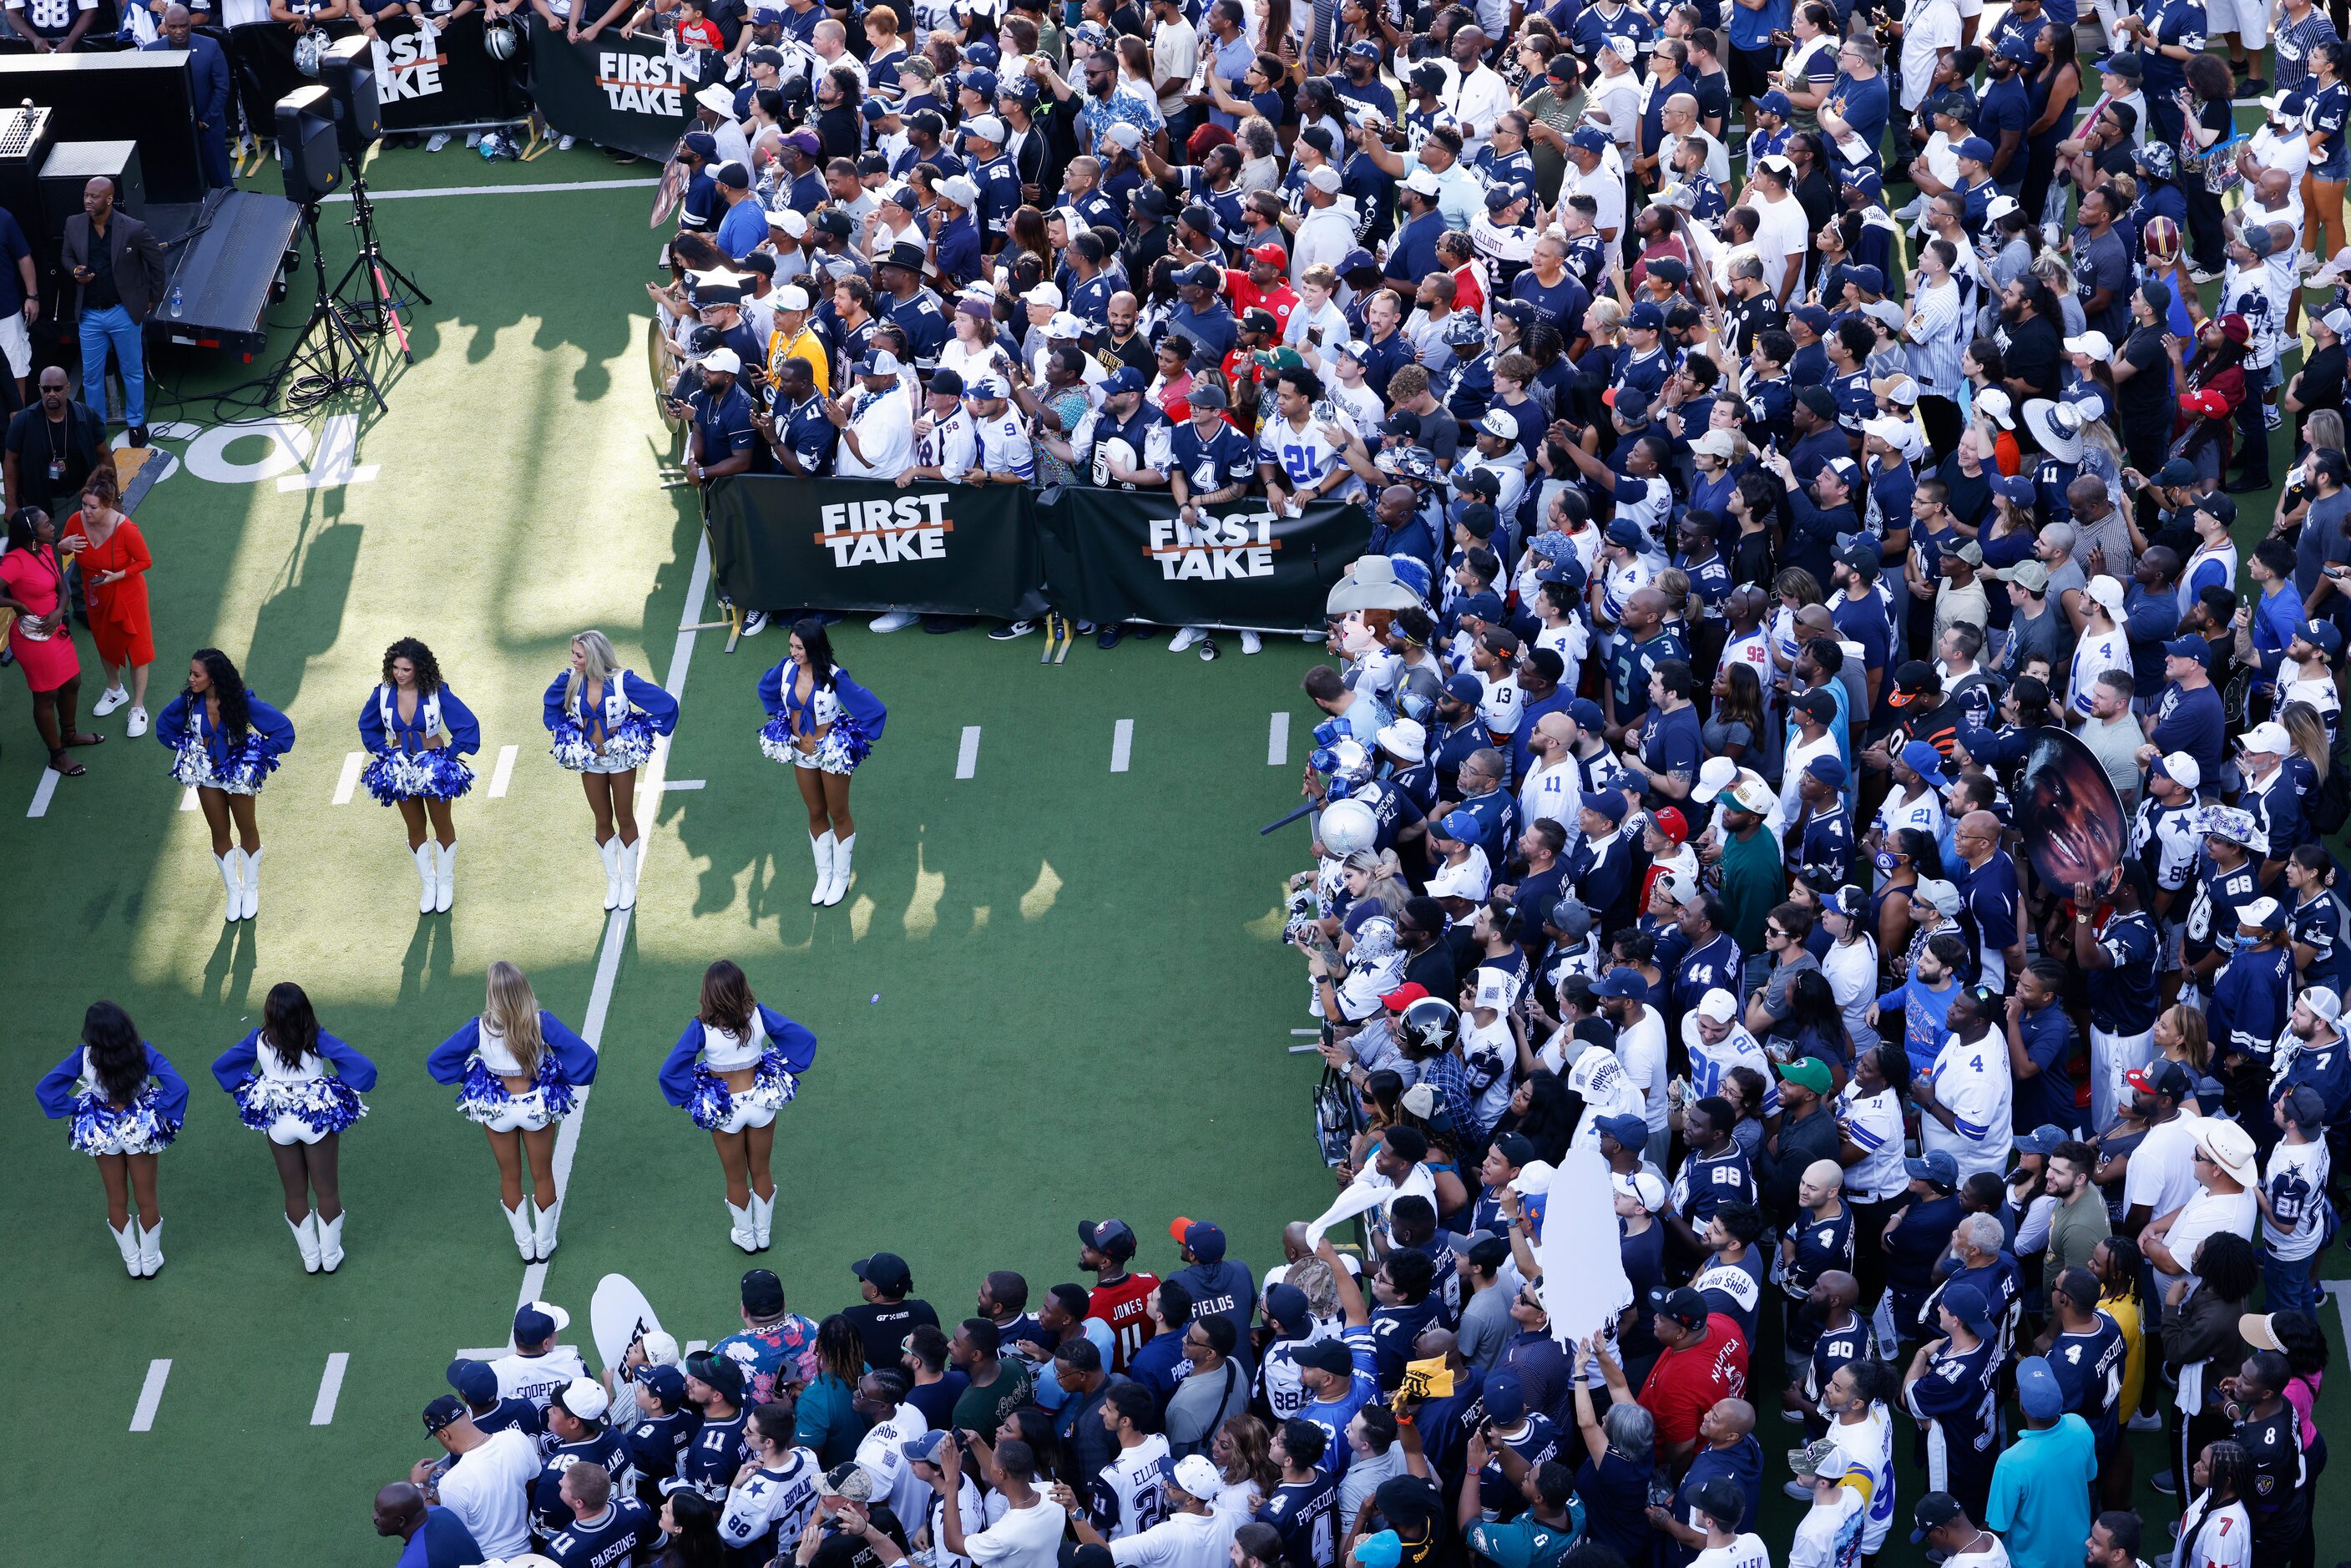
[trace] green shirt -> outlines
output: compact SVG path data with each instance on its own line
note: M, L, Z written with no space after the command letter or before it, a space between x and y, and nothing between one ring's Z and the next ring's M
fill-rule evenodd
M1541 1523L1530 1511L1509 1522L1471 1524L1467 1533L1468 1543L1476 1553L1502 1568L1552 1568L1581 1539L1585 1513L1581 1500L1570 1500L1570 1523L1565 1530Z
M956 1428L977 1431L993 1443L995 1434L1008 1415L1029 1403L1033 1384L1029 1372L1017 1360L1000 1358L998 1375L993 1383L984 1385L974 1383L959 1396L953 1408L951 1420Z
M2048 1242L2048 1278L2053 1282L2057 1273L2070 1267L2087 1267L2096 1244L2112 1233L2107 1207L2094 1188L2088 1188L2071 1202L2059 1202L2052 1216Z
M1760 825L1744 842L1734 833L1727 833L1719 863L1722 897L1729 915L1729 931L1742 954L1761 954L1765 948L1764 935L1770 911L1784 899L1786 883L1781 851L1769 831Z

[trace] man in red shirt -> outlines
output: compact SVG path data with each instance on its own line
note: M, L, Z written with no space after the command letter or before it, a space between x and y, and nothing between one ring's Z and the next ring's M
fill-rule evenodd
M1693 1288L1653 1289L1647 1293L1655 1333L1662 1350L1641 1389L1637 1402L1650 1412L1656 1423L1660 1461L1677 1475L1699 1443L1701 1421L1709 1409L1721 1399L1743 1397L1749 1354L1736 1321L1721 1313L1709 1314L1704 1298Z
M1238 317L1253 307L1262 307L1275 318L1274 341L1280 342L1291 314L1301 301L1287 281L1288 256L1280 246L1267 242L1247 251L1248 270L1226 269L1227 289L1234 313Z
M1126 1267L1137 1249L1134 1231L1122 1220L1111 1218L1098 1221L1081 1221L1078 1228L1081 1243L1080 1268L1097 1274L1097 1284L1090 1293L1087 1317L1102 1321L1110 1330L1113 1339L1112 1369L1123 1374L1134 1354L1155 1333L1150 1305L1161 1281L1149 1272L1130 1272Z

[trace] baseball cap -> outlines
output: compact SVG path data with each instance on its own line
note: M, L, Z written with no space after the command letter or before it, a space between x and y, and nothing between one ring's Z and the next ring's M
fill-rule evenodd
M1458 702L1479 703L1483 700L1484 687L1475 674L1463 672L1455 674L1447 680L1445 688L1446 694Z
M1601 1118L1598 1124L1600 1133L1624 1148L1637 1152L1646 1148L1649 1129L1645 1117L1637 1114L1625 1113Z
M1952 1155L1946 1151L1935 1150L1904 1161L1905 1173L1912 1179L1926 1181L1949 1192L1956 1189L1959 1178L1956 1162Z
M1082 1245L1115 1260L1123 1260L1133 1258L1136 1249L1135 1234L1124 1221L1115 1218L1107 1218L1098 1221L1080 1221L1077 1233Z
M684 1375L678 1365L654 1364L640 1369L634 1381L652 1391L665 1403L674 1406L683 1400L685 1387Z
M1652 1171L1643 1169L1629 1175L1614 1175L1612 1179L1612 1189L1617 1193L1631 1197L1650 1213L1659 1212L1665 1207L1667 1198L1667 1187L1661 1178Z
M610 1408L610 1397L600 1382L584 1376L572 1379L556 1392L553 1399L576 1419L590 1421L601 1419Z
M1927 695L1939 695L1941 687L1940 678L1933 665L1919 660L1908 660L1896 669L1894 691L1886 698L1891 706L1907 706ZM1903 754L1906 761L1909 761L1908 746Z
M1962 140L1954 151L1957 157L1988 165L1992 162L1996 151L1985 138L1971 135Z
M569 1326L571 1318L564 1309L541 1301L531 1301L517 1310L513 1322L513 1338L517 1345L539 1343Z
M1222 1479L1217 1465L1203 1455L1191 1454L1177 1461L1174 1467L1173 1479L1176 1488L1192 1497L1206 1501L1213 1501L1222 1488Z
M1384 1008L1400 1010L1419 1000L1426 999L1431 994L1426 988L1416 982L1407 982L1382 995L1380 998Z
M1359 1568L1396 1568L1401 1561L1403 1547L1401 1538L1395 1530L1384 1530L1366 1536L1356 1542L1352 1554Z
M1222 410L1228 406L1227 397L1221 389L1210 382L1196 382L1188 394L1189 406L1195 410L1205 409Z
M1486 1413L1496 1420L1508 1423L1515 1421L1525 1413L1523 1380L1513 1372L1500 1371L1489 1376L1482 1387Z
M2218 491L2196 497L2195 509L2207 513L2225 526L2233 524L2237 517L2238 507L2234 498L2222 492Z
M687 1356L684 1369L686 1376L716 1389L731 1402L741 1396L745 1381L742 1364L726 1356L706 1352L698 1352Z
M1962 901L1956 885L1948 880L1920 876L1911 888L1910 896L1913 901L1927 904L1946 918L1956 917L1962 906Z
M2202 661L2208 653L2210 645L2204 638L2192 634L2172 638L2165 643L2164 651L2167 656L2173 657L2194 658Z
M1123 366L1102 382L1102 391L1104 397L1144 392L1145 385L1142 373L1132 366Z
M741 1276L740 1301L743 1311L758 1317L770 1316L784 1310L786 1298L780 1280L773 1270L755 1268Z
M2004 580L2021 585L2030 592L2038 594L2043 592L2047 587L2049 580L2047 570L2044 564L2036 559L2029 559L2011 567L1995 570L1991 575Z
M1914 1510L1914 1522L1916 1527L1910 1534L1913 1544L1923 1543L1928 1534L1962 1516L1962 1511L1957 1501L1947 1492L1930 1492L1920 1499Z
M873 1484L871 1472L853 1460L841 1463L824 1472L818 1489L820 1494L838 1497L852 1502L863 1502L872 1500Z
M1594 791L1583 791L1579 801L1583 809L1603 816L1612 822L1622 823L1630 808L1623 792L1614 789ZM1645 990L1629 994L1646 994Z
M2292 739L2283 725L2272 720L2255 726L2244 734L2239 744L2242 751L2284 756L2292 751Z
M1687 1327L1693 1327L1705 1323L1709 1313L1704 1298L1697 1290L1686 1286L1676 1288L1656 1287L1647 1291L1646 1304L1652 1312L1670 1319Z
M1753 101L1753 106L1757 110L1780 116L1784 119L1790 117L1792 111L1792 102L1784 92L1774 89Z
M885 1293L900 1292L911 1289L911 1271L905 1261L894 1253L878 1252L852 1265L852 1274Z
M2185 789L2194 790L2200 787L2201 778L2200 765L2194 757L2182 750L2158 756L2152 763L2152 768L2173 779ZM2202 639L2185 639L2199 643Z
M1327 1338L1313 1342L1294 1351L1291 1355L1299 1365L1338 1375L1345 1375L1353 1370L1352 1354L1347 1345L1338 1338Z
M1635 305L1625 319L1625 325L1629 329L1637 329L1662 330L1666 324L1666 319L1662 310L1653 302L1643 300Z
M1824 1098L1834 1091L1834 1081L1826 1064L1815 1057L1801 1056L1778 1066L1779 1076L1785 1082L1793 1082Z
M1265 1315L1269 1321L1281 1327L1303 1329L1309 1322L1311 1312L1311 1301L1301 1288L1282 1283L1274 1285L1266 1291L1263 1303Z
M935 1464L937 1453L946 1435L943 1429L935 1428L925 1432L921 1437L900 1443L900 1451L907 1459Z
M1718 1476L1698 1485L1690 1494L1689 1501L1697 1511L1710 1518L1728 1529L1736 1531L1745 1516L1746 1503L1744 1491L1738 1482L1727 1476Z
M2127 1086L2135 1092L2169 1097L2178 1100L2187 1098L2192 1092L2192 1083L2185 1068L2179 1062L2164 1060L2129 1070L2125 1075Z
M464 1358L451 1362L446 1373L446 1382L470 1406L486 1406L494 1404L498 1397L497 1379L494 1369L486 1362Z
M740 357L732 350L721 348L713 350L701 361L701 367L705 372L736 374L741 371Z
M427 1436L436 1434L470 1415L463 1400L454 1395L436 1396L423 1410L423 1421Z
M1980 1335L1989 1333L1991 1325L1989 1303L1981 1290L1971 1283L1960 1281L1949 1285L1943 1291L1939 1304L1972 1332Z
M2280 924L2283 913L2281 906L2275 899L2264 896L2249 900L2236 906L2236 919L2240 926L2262 929L2271 928Z
M1170 1226L1171 1236L1182 1246L1188 1249L1200 1263L1212 1264L1221 1260L1226 1251L1226 1239L1219 1227L1211 1222L1198 1221L1179 1218Z

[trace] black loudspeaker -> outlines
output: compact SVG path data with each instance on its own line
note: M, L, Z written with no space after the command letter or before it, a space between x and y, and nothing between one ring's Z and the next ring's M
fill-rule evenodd
M345 178L332 103L325 86L309 86L285 96L276 105L277 134L286 198L299 205L311 206L340 188Z
M363 158L367 149L381 137L381 116L374 68L373 45L364 35L356 35L329 43L320 54L320 78L332 100L341 156L356 164Z

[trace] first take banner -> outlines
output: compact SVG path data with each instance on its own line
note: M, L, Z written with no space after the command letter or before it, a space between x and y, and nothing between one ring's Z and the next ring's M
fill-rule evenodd
M719 479L705 497L716 575L730 603L757 610L907 611L1019 619L1052 607L1085 621L1304 631L1322 626L1327 594L1370 538L1371 519L1353 503L1315 502L1296 517L1277 514L1260 498L1210 508L1188 525L1168 497L1069 486L1048 504L1025 487L921 482L905 487L869 481L738 476Z
M557 132L664 163L695 120L694 94L704 84L690 75L691 65L668 54L659 37L622 38L614 27L575 44L534 15L531 32L533 93L540 115Z
M513 68L486 53L482 16L476 12L427 30L407 16L381 20L372 52L382 130L387 135L494 126L521 118L528 109L515 84ZM282 97L318 79L301 73L294 63L294 34L281 24L237 27L229 34L233 72L256 124L274 125L273 106ZM358 31L354 25L338 22L323 27L328 37L341 38Z

